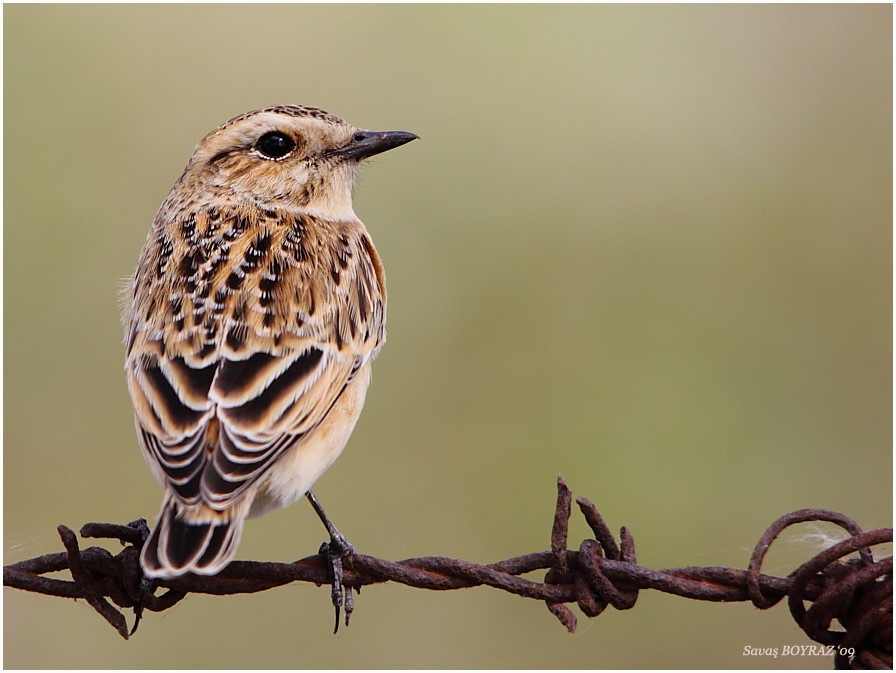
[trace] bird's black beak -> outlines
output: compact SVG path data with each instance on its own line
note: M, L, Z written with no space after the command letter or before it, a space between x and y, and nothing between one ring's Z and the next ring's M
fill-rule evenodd
M413 133L401 131L360 131L355 134L347 145L329 152L328 156L337 156L344 159L352 159L361 160L403 145L420 137Z

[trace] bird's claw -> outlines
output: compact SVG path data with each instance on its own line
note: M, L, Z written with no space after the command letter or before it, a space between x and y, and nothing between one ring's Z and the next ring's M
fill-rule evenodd
M343 560L354 553L354 549L341 533L336 532L329 542L324 542L319 549L319 553L325 557L327 562L329 578L332 586L331 597L335 610L335 621L334 634L338 632L340 621L341 609L345 609L345 626L349 625L351 615L354 610L354 601L352 587L344 584L343 577Z
M133 607L134 611L135 619L133 626L128 636L133 636L137 629L141 620L144 610L144 599L147 594L152 594L154 588L154 584L153 580L143 577L140 582L140 586L139 595L135 602Z
M133 636L137 629L141 620L144 610L144 602L147 594L151 595L154 589L154 581L144 576L141 577L138 594L133 607L135 618L134 624L128 636ZM126 524L130 527L137 529L141 536L141 548L151 533L145 518L140 518Z

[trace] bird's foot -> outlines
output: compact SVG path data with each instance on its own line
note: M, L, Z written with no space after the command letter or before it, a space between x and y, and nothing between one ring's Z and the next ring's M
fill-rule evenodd
M155 587L153 581L144 576L140 580L138 595L133 606L135 618L134 624L128 636L134 636L143 615L145 598L147 594L151 595ZM140 518L130 522L127 525L138 530L142 539L140 546L148 539L150 532L146 519Z
M340 621L341 609L345 610L345 626L349 625L350 618L354 610L354 600L352 587L344 584L343 577L343 561L354 553L354 548L347 540L335 527L329 519L319 502L310 490L306 496L318 515L330 535L330 541L322 544L319 549L318 553L325 557L328 567L328 574L332 589L331 596L335 611L335 623L334 634L338 632Z
M345 610L345 626L349 625L351 615L354 610L354 600L352 587L344 584L343 577L343 560L354 553L354 549L341 533L337 532L329 542L325 542L320 546L319 553L325 557L328 565L329 578L332 586L331 597L335 610L335 621L334 634L338 632L340 621L341 609Z

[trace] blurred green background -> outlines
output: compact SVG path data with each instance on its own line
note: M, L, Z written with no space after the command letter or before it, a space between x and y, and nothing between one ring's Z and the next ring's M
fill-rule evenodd
M355 206L384 258L389 282L389 341L378 361L363 417L346 451L314 489L358 551L390 559L432 554L488 562L548 548L557 473L597 504L613 529L629 525L647 566L746 565L751 547L775 517L803 506L838 509L869 528L892 524L891 377L892 8L888 5L710 6L224 6L6 5L4 9L4 273L5 291L4 563L61 550L54 526L155 517L162 496L138 451L123 372L117 289L133 268L153 215L202 135L235 114L274 103L318 105L364 128L414 130L423 140L369 162L355 191ZM352 626L333 638L328 588L294 585L250 597L190 597L168 613L148 615L133 641L124 642L85 603L4 590L4 664L14 668L381 668L830 667L829 658L745 659L743 649L808 643L781 605L763 614L747 604L715 605L644 592L634 610L581 619L578 634L569 636L540 603L483 588L438 594L389 584L363 590ZM313 553L325 534L308 506L300 505L249 524L238 558L287 561ZM792 536L773 552L765 570L786 575L815 551ZM586 537L586 525L574 515L571 545Z

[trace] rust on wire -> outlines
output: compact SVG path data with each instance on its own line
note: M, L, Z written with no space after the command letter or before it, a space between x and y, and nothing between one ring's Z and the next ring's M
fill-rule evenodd
M633 535L622 526L618 542L593 503L583 496L575 500L594 537L582 541L573 551L568 546L569 521L572 511L572 493L561 475L550 538L550 549L486 565L451 558L423 557L394 562L356 553L344 559L344 583L348 590L390 581L428 590L451 590L484 585L543 602L554 616L572 633L578 620L570 605L575 604L586 617L596 617L609 606L621 611L634 607L640 590L651 589L695 600L721 602L748 601L765 610L786 599L793 619L810 639L828 648L837 668L892 669L892 557L874 556L870 548L892 542L892 528L864 531L851 518L823 509L804 509L782 516L765 531L753 551L746 570L716 567L689 567L654 570L637 565ZM147 584L139 567L139 551L149 532L144 519L128 524L88 523L80 529L82 538L118 539L125 547L116 555L101 547L80 548L74 531L62 525L58 529L65 551L4 566L4 585L47 595L84 599L126 639L130 634L121 608L133 608L136 614L168 610L189 593L225 595L263 591L297 581L329 584L327 564L320 554L289 563L234 561L216 576L188 575ZM796 523L827 521L842 527L850 537L816 554L785 578L761 574L761 565L770 547L785 529ZM71 572L71 582L44 576L64 570ZM542 583L521 576L536 571L547 571Z

